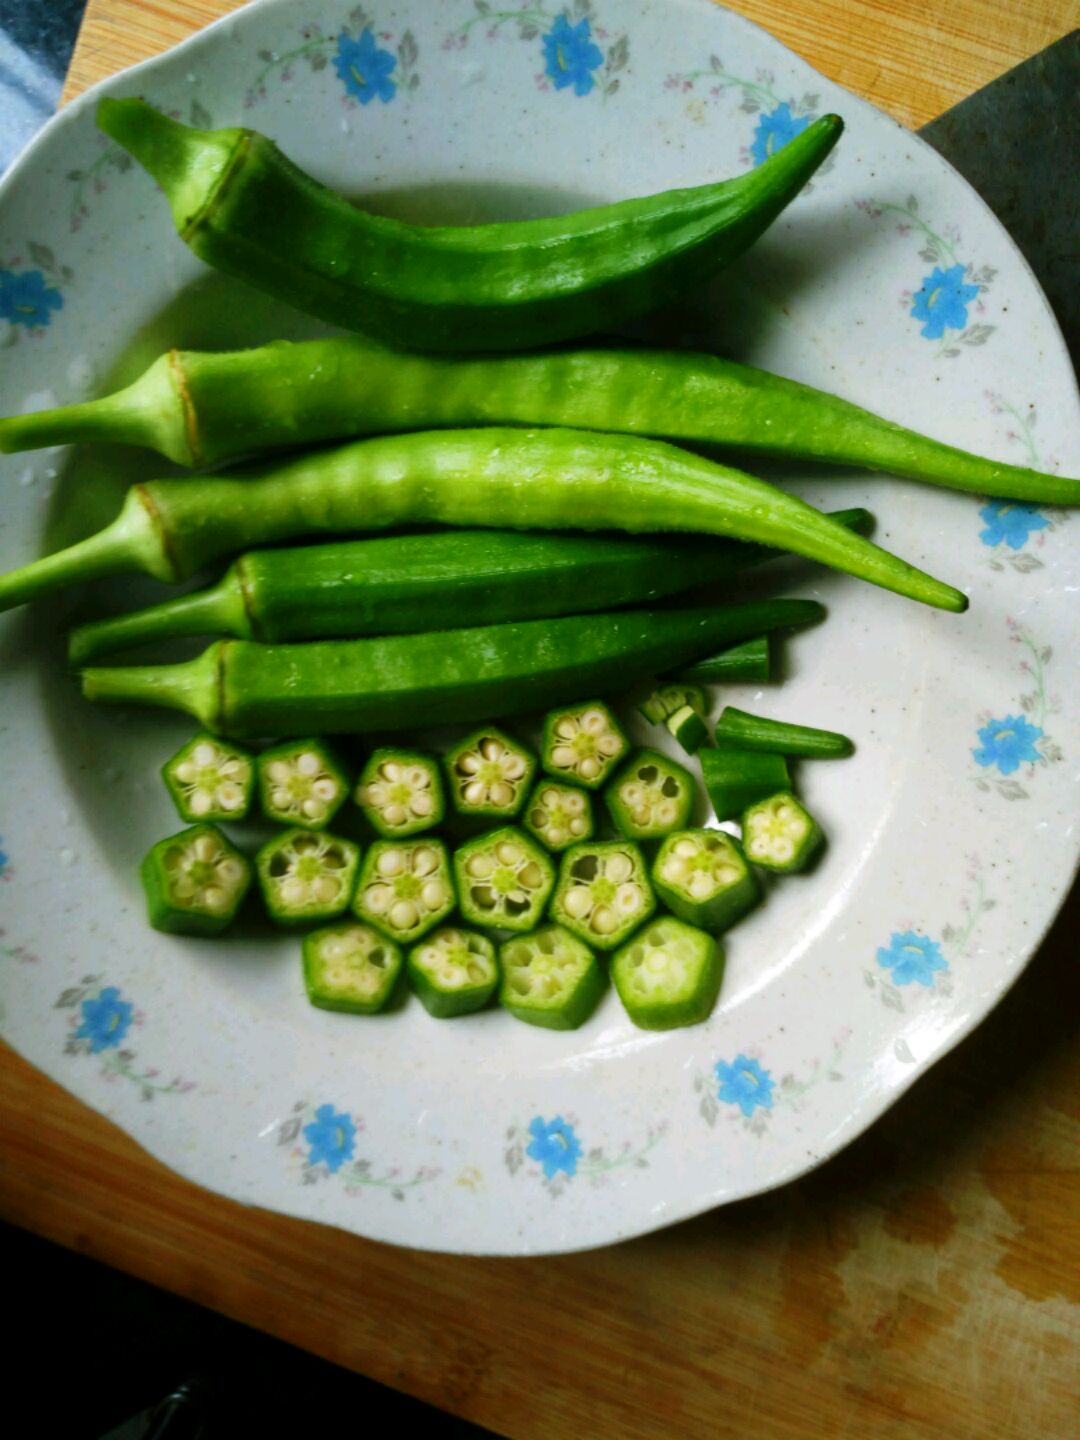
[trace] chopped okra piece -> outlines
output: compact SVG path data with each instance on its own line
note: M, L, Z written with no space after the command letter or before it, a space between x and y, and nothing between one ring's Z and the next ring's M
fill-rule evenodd
M199 733L162 766L162 777L181 818L190 823L243 819L250 807L254 785L254 763L250 754L241 748L207 733Z
M303 939L303 964L306 989L311 1005L328 1010L358 1014L372 1014L382 1009L390 998L403 965L403 954L398 945L367 925L351 922L311 931Z
M657 751L647 749L637 752L616 774L604 790L604 799L616 828L629 839L641 840L661 837L686 826L693 806L695 783L690 773L680 764Z
M604 972L593 953L581 940L559 925L548 925L526 936L515 937L503 943L498 952L503 972L499 995L500 1004L517 1018L530 1024L557 1030L575 1030L590 1017L603 994L606 984Z
M425 838L408 842L378 840L368 849L352 905L354 913L392 939L403 943L419 939L449 914L456 902L448 852L441 839Z
M717 819L721 821L737 819L748 806L779 791L790 789L791 781L786 760L782 755L725 749L702 749L700 756L704 784Z
M408 953L407 966L412 987L430 1014L437 1018L450 1018L479 1010L488 1003L498 985L499 971L494 945L483 935L474 931L444 926L428 936Z
M437 760L419 752L386 748L377 750L369 758L360 776L354 797L372 827L385 838L408 836L438 825L444 817L445 805L443 786Z
M476 837L459 847L453 857L461 913L469 922L516 931L529 931L538 924L555 881L555 872L551 860L532 839L515 827L505 827Z
M638 706L639 713L652 724L663 725L671 715L689 705L703 715L708 711L705 694L701 686L679 683L666 683L655 688Z
M665 839L652 865L652 881L658 897L680 920L715 934L725 931L757 903L760 893L758 881L746 862L735 840L724 832L712 828L676 832Z
M200 824L154 844L142 862L141 875L148 906L149 922L154 929L169 933L211 936L221 933L234 918L252 881L251 864L214 825Z
M853 754L854 746L849 737L838 732L761 717L728 705L722 712L716 726L716 742L723 748L773 753L811 758L845 758Z
M571 844L592 838L595 826L592 799L586 792L574 786L541 780L533 792L526 807L522 822L526 829L550 851L558 853Z
M711 935L671 916L654 920L615 953L612 962L612 979L630 1019L641 1029L663 1030L696 1024L706 1020L713 1010L723 977L724 957L719 943Z
M256 871L266 907L271 919L285 927L333 918L345 912L352 897L360 861L360 848L352 842L323 832L318 833L296 828L270 839L256 855Z
M557 777L591 789L601 786L613 767L629 748L629 741L611 711L603 702L594 701L571 708L552 711L545 717L542 762L544 770Z
M652 914L656 907L656 899L649 882L646 864L638 846L628 841L577 844L564 854L551 907L551 915L554 920L590 945L603 950L615 948Z
M518 814L525 802L537 764L536 758L523 745L495 727L488 727L474 732L446 755L444 762L448 780L451 801L457 813L468 816L510 819Z
M757 865L770 871L788 873L804 869L816 855L824 840L821 828L790 791L784 791L750 806L742 817L743 846L747 858Z
M679 682L731 684L769 681L771 674L771 651L769 635L763 635L721 651L681 670L673 678Z
M306 739L275 746L258 755L256 762L262 808L267 818L283 824L317 830L327 826L347 797L349 787L341 766L320 739Z
M688 754L695 754L708 739L708 727L703 713L688 703L677 710L666 719L665 726L671 735Z

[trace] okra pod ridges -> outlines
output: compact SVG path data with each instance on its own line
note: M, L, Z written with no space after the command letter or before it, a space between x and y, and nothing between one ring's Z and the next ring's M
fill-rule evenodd
M809 758L846 758L854 752L854 746L850 738L838 732L761 717L728 705L722 712L715 728L716 741L721 747L778 753Z
M145 514L153 545L115 525L79 546L0 578L0 609L91 575L143 569L162 578L181 579L214 559L251 545L332 530L380 529L415 523L515 528L693 532L753 541L799 554L938 608L961 612L968 604L963 594L845 528L796 497L762 481L660 442L581 431L494 429L430 432L362 441L238 476L213 476L156 481L134 488L133 515L152 505L159 537ZM104 544L109 554L96 571L72 558Z
M597 331L658 308L743 253L797 194L831 150L844 127L838 116L823 115L760 166L731 180L630 200L554 218L468 227L419 227L366 213L300 170L267 138L249 130L195 130L180 124L136 99L106 99L98 104L98 125L147 169L165 193L180 237L207 263L346 329L379 335L406 349L520 349Z

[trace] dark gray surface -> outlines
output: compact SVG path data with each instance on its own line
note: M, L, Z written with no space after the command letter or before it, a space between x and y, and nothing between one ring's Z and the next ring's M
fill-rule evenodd
M86 0L0 0L0 173L4 170L56 109Z
M1062 327L1075 366L1080 367L1080 30L1076 30L926 125L920 132L981 194L1018 244L1042 285Z

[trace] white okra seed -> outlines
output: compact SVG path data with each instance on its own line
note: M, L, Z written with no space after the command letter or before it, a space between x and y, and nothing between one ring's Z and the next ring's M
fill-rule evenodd
M490 787L489 796L490 802L499 808L504 808L512 804L514 797L514 791L512 786L504 781L497 781Z
M407 813L404 807L398 804L390 804L382 811L382 817L386 824L393 826L398 826L404 823L407 817Z
M473 805L481 805L487 797L487 786L481 780L474 780L466 784L463 790L463 798L466 804Z
M312 793L325 802L332 802L337 796L339 791L338 782L330 776L323 776L313 782Z
M610 906L601 905L594 910L590 921L591 927L599 934L612 934L618 926L618 919Z
M377 873L384 876L396 876L404 871L406 860L405 853L399 849L388 849L379 854L376 864Z
M396 929L404 931L414 928L419 920L419 912L415 902L408 900L398 900L391 908L388 918L392 926Z
M421 893L421 898L425 906L430 910L436 910L445 903L447 897L446 888L442 881L438 879L427 880L422 888Z
M267 769L267 773L270 780L280 785L288 782L292 777L292 767L283 760L279 759L271 762Z
M194 749L192 757L197 765L202 768L209 767L219 760L219 755L216 747L209 743L203 741Z
M305 882L294 876L289 876L284 879L280 887L281 899L288 905L293 906L305 903L308 899L308 887Z
M204 816L209 813L213 805L213 798L210 792L205 789L199 788L192 793L189 799L189 809L194 816Z
M295 766L298 773L303 776L310 777L317 775L320 771L321 765L318 755L309 751L303 751L295 758Z
M175 773L176 777L181 783L186 784L194 783L198 778L201 769L190 758L178 764Z
M438 853L429 847L419 847L413 852L412 861L412 868L414 873L419 876L424 876L432 873L438 868L439 860Z
M575 752L568 746L554 746L552 753L552 760L555 765L561 767L571 767L574 765L576 758Z
M567 914L576 919L583 919L589 914L593 907L591 892L587 886L575 886L568 891L563 902Z
M208 910L220 913L227 908L230 897L224 889L218 886L209 886L202 892L202 902Z

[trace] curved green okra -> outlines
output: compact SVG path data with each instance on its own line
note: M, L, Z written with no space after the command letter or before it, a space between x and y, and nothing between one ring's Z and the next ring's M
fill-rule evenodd
M318 929L305 935L302 948L305 985L310 1003L318 1008L354 1014L373 1014L385 1007L393 992L404 963L403 953L398 945L367 925L350 922Z
M830 152L844 127L838 116L822 116L761 166L732 180L635 199L555 218L466 227L418 227L365 212L299 169L268 138L247 129L196 130L172 120L138 99L106 99L98 104L98 126L145 167L164 191L180 238L205 262L332 324L377 335L401 346L427 350L519 349L590 333L656 310L744 252L796 195Z
M435 758L416 751L385 747L374 751L365 764L353 795L368 822L385 839L415 834L441 824L445 813L445 798L439 766Z
M593 1013L606 987L604 971L588 946L560 925L549 925L524 936L515 936L501 945L499 952L502 974L499 996L500 1004L519 1020L548 1029L567 1030L579 1028Z
M255 781L254 759L248 752L233 744L225 744L217 737L204 733L195 736L165 763L161 771L164 782L181 818L189 823L240 820L246 816L250 807Z
M791 782L786 759L781 754L723 749L702 749L699 753L704 784L717 819L721 821L737 819L748 806L781 790L790 790Z
M484 1007L494 994L499 982L499 968L493 943L484 934L462 928L447 926L432 932L408 952L407 969L412 987L429 1013L436 1018L451 1018L476 1011Z
M244 899L252 880L251 864L213 824L199 824L154 844L143 860L140 873L146 897L149 923L154 929L168 933L202 936L217 936L232 922Z
M81 580L139 570L168 581L184 578L216 558L258 544L329 531L376 530L423 522L465 527L695 532L751 541L791 551L939 608L961 612L968 604L962 593L913 567L773 485L656 441L578 431L495 429L431 432L367 440L232 476L182 477L133 486L117 519L94 536L0 578L0 610Z
M272 837L256 854L256 874L268 914L276 924L290 927L334 919L346 911L355 888L361 853L356 843L324 832L317 833L297 828Z
M653 600L702 584L718 582L778 554L769 548L731 540L657 536L598 535L490 530L446 530L249 552L234 562L215 585L149 607L79 625L69 635L69 661L79 665L117 649L178 636L218 634L270 642L426 631L601 610ZM859 531L862 510L832 513L834 522Z
M658 838L685 827L690 817L695 794L694 779L688 770L662 753L651 749L642 749L631 756L612 778L604 790L604 799L614 825L629 840L645 840Z
M241 641L216 641L194 660L171 665L86 669L82 674L83 692L90 700L140 703L189 711L213 732L240 735L296 735L411 730L437 723L472 722L535 711L555 701L569 701L620 687L656 670L658 664L685 659L768 626L807 624L824 613L818 602L777 599L698 609L634 610L417 635L277 646Z
M723 975L724 953L714 937L676 918L665 916L653 920L613 955L612 980L630 1019L641 1029L664 1030L700 1023L707 1019L715 1006Z
M444 757L447 786L453 808L459 815L490 820L514 818L523 806L537 767L537 759L526 747L496 727L488 725L472 733L452 748Z
M563 854L550 909L551 918L591 947L603 950L614 949L652 914L656 907L656 899L649 881L648 871L640 848L632 842L622 840L607 842L588 842L575 845Z
M758 902L760 891L758 882L746 862L736 841L729 835L717 829L698 829L675 832L664 840L652 865L652 881L658 897L679 919L714 934L727 930Z
M854 746L849 737L837 732L761 717L728 705L722 712L715 728L716 742L722 748L772 753L810 758L846 758L854 752Z
M524 832L511 825L479 835L455 850L453 861L459 905L462 916L471 923L522 932L532 930L539 922L555 881L555 871L549 856Z
M792 873L805 869L817 855L824 842L823 832L817 822L790 791L784 791L760 800L745 810L741 822L745 855L755 864L765 869L779 873Z

